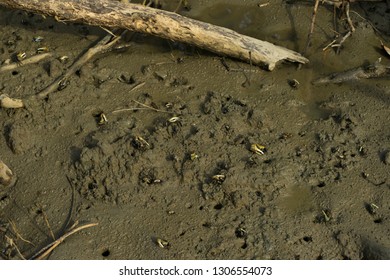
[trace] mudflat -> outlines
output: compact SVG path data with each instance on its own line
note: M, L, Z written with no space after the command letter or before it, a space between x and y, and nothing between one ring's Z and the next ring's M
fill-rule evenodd
M47 257L51 259L390 259L390 125L390 82L387 78L351 81L339 84L314 85L312 81L320 77L375 62L381 56L383 65L389 64L389 57L380 47L389 40L389 13L385 3L351 4L351 15L356 31L345 41L339 55L332 48L322 51L333 39L333 7L320 5L311 44L305 55L311 62L298 69L296 64L284 63L271 72L255 66L186 45L140 34L128 34L127 47L99 55L79 70L62 90L52 93L46 99L30 103L24 109L0 109L0 158L14 173L16 183L0 187L0 258L8 259L28 258L68 230L74 222L99 224L69 236ZM37 93L63 73L83 53L106 33L103 29L74 23L61 22L20 11L0 8L0 62L4 63L20 51L30 56L44 46L54 53L53 57L36 64L22 65L16 70L0 73L0 91L10 97L24 99ZM263 6L257 1L220 1L189 1L191 8L178 11L183 15L229 28L241 33L301 52L305 49L313 7L311 2L273 0ZM174 10L178 1L162 1L163 9ZM344 19L337 19L341 29Z

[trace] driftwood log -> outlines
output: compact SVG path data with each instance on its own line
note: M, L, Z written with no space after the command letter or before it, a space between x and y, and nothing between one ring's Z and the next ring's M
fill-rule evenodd
M265 67L269 70L273 70L278 62L285 60L304 64L310 62L304 56L294 51L254 38L240 34L232 30L185 17L175 13L151 8L136 4L124 3L118 1L106 0L1 0L0 5L10 8L20 9L45 15L52 16L61 21L71 21L80 22L91 25L112 28L121 28L152 35L172 40L191 44L218 54L236 58Z

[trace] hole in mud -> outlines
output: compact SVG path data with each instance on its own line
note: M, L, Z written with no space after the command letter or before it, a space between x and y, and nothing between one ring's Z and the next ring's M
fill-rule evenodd
M219 203L215 205L214 208L214 209L219 210L223 208L223 205L220 203Z
M235 230L235 234L237 238L245 238L247 237L247 233L245 229L243 228L238 228Z
M306 237L303 237L303 240L306 242L312 242L312 237L308 236L304 236Z
M260 214L263 215L265 214L266 208L264 207L260 207L259 210Z
M246 249L248 247L247 243L244 243L241 247L242 249Z
M13 71L10 73L14 76L19 74L19 72L17 71Z
M202 226L206 228L210 228L211 227L210 223L206 222L207 223L203 223Z
M324 182L320 182L317 186L320 188L324 187L326 184Z
M110 251L107 249L103 251L102 254L103 257L108 257L110 255Z
M203 210L204 208L205 207L201 206L200 205L199 210Z
M73 162L77 162L80 161L80 157L82 150L82 149L73 146L73 147L70 148L70 157Z
M383 220L380 218L377 219L376 220L375 218L374 223L378 224L382 223Z
M92 182L88 184L88 188L89 190L93 190L98 188L98 186L96 182Z
M222 107L221 111L223 114L227 114L229 112L228 108L224 107Z
M256 191L255 193L257 197L263 197L263 195L260 191Z

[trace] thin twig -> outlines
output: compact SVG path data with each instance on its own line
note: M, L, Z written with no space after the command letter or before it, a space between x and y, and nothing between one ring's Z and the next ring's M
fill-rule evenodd
M26 260L26 259L20 251L18 247L12 238L11 238L6 235L5 236L5 237L10 245L14 247L15 247L16 250L20 257L24 260Z
M110 30L102 26L100 26L101 29L105 31L113 37L117 37L117 35L116 35Z
M33 260L40 260L44 258L51 252L59 245L68 237L81 230L98 225L98 223L91 223L79 226L80 227L74 227L75 223L70 229L68 232L63 235L40 250L35 254L31 257L28 259Z
M52 56L52 53L41 53L43 54L38 54L25 59L21 62L17 62L8 64L1 67L0 68L0 73L7 71L16 70L14 69L20 68L29 64L37 63L38 62Z
M69 213L68 218L63 228L66 229L68 226L72 218L74 209L75 199L75 189L69 177L67 175L66 177L68 182L71 188L72 192L71 200L71 204Z
M359 13L355 11L352 11L350 12L356 15L360 18L368 23L377 33L381 34L381 33L378 28L376 28L374 24L369 20L360 15Z
M32 242L22 237L22 236L19 232L15 224L12 220L9 220L9 222L11 226L14 233L18 239L20 239L25 242L33 246L35 246Z
M134 102L142 106L155 111L157 112L170 113L172 113L164 110L160 110L147 105L142 103L135 100L131 100Z
M146 84L145 82L142 82L134 86L133 85L133 89L132 87L129 92L131 92L135 90L140 88Z
M127 108L115 110L111 112L112 114L124 112L129 111L147 110L152 110L149 108L141 108L135 107L133 108Z
M45 98L51 93L57 90L61 85L65 84L68 79L86 63L97 54L104 52L110 49L122 36L117 36L115 37L111 35L107 35L102 39L94 46L89 49L77 60L73 64L66 72L65 74L59 77L52 83L47 87L36 95L40 98Z
M48 220L48 218L45 212L42 209L42 213L47 227L48 227L50 233L50 237L51 236L54 241L55 239L55 237L52 229Z
M347 17L347 21L350 27L350 31L353 33L355 30L355 28L350 17L349 11L350 5L348 1L346 2L346 6L344 7L346 16Z
M352 32L353 31L348 31L341 39L339 44L338 44L331 47L336 47L337 45L337 49L336 53L339 54L343 43L345 42L347 38L351 36Z
M173 12L176 13L178 12L182 4L183 0L180 0L178 6L176 8Z
M316 0L313 11L311 25L307 40L307 43L304 51L303 54L307 54L306 53L311 42L312 35L314 31L315 21L318 8L319 4L319 0Z
M337 42L337 38L335 39L322 49L322 51L325 51L331 47L333 47L336 42Z
M39 206L39 210L41 211L43 218L48 229L49 229L50 235L54 241L55 239L55 237L49 222L48 219L48 218L42 206L41 205L37 205Z
M158 112L167 113L171 114L172 112L157 109L142 103L135 100L131 100L141 106L145 107L143 108L138 107L126 108L115 110L111 112L112 114L124 112L129 111L147 110L152 110Z

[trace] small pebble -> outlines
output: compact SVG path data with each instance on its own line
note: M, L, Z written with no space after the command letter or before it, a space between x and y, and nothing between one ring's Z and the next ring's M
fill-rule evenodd
M14 184L15 180L14 175L10 168L2 161L0 159L0 187L8 187Z

